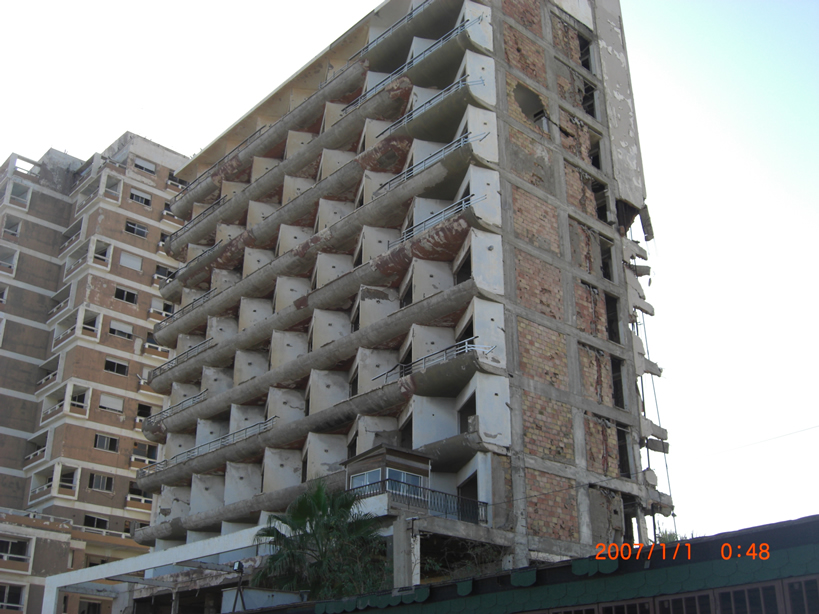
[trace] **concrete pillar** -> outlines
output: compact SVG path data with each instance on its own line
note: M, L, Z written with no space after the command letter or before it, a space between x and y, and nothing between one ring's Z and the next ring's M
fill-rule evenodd
M413 520L405 513L401 513L393 524L393 554L394 588L398 588L420 584L420 535L415 533L413 526Z

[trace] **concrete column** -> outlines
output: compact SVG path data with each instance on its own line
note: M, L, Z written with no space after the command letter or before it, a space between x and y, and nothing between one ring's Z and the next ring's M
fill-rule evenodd
M413 530L413 519L402 513L393 524L393 554L394 588L398 588L420 584L420 535Z

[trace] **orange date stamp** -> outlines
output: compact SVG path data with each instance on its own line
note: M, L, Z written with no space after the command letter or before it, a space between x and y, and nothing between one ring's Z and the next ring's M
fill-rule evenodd
M595 559L600 560L662 560L691 560L691 544L687 542L678 542L669 544L661 543L644 544L640 543L631 544L601 543L596 544L596 554ZM770 547L768 543L752 543L746 546L723 543L720 550L721 557L725 560L744 557L755 559L766 560L770 558Z

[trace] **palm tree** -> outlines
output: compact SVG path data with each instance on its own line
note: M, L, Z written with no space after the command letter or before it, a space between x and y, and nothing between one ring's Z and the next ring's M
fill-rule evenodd
M266 557L253 579L253 585L288 590L309 590L313 600L336 598L374 591L389 585L391 571L386 563L386 544L377 531L375 518L370 514L360 512L357 499L354 494L346 491L329 492L323 481L317 481L293 502L282 515L270 515L267 526L256 533L256 542L271 546L275 553Z

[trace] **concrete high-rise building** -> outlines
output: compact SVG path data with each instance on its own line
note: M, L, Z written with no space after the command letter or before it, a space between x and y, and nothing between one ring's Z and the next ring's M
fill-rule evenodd
M198 566L210 571L173 576L176 609L215 607L206 587L231 581L224 564L257 554L251 539L269 512L283 511L313 480L324 479L331 488L355 490L391 538L395 586L431 580L420 562L486 544L495 546L499 565L514 567L594 553L595 544L650 540L645 517L673 509L644 460L649 450L667 453L666 432L645 417L638 381L646 373L660 375L635 332L639 312L652 314L637 277L648 273L642 241L652 237L618 0L391 0L383 4L247 113L176 173L190 183L169 205L185 224L165 240L165 251L183 264L159 288L165 300L182 306L153 329L158 345L174 348L175 356L146 375L151 387L171 399L142 424L145 436L161 447L160 462L139 470L138 489L154 495L151 525L135 532L138 543L155 548L151 555L55 580L51 587L145 569L147 589L133 578L136 599L154 594L154 607L171 606L159 576Z
M173 311L173 303L159 296L159 284L176 265L161 249L161 241L183 223L163 207L184 185L171 174L187 161L185 157L128 132L104 151L85 161L50 149L39 161L12 154L0 169L0 434L2 440L0 466L0 611L40 612L44 577L148 552L132 539L134 530L149 524L152 495L137 488L136 470L157 460L158 445L147 440L141 430L143 420L163 405L163 397L149 388L143 377L168 357L170 351L152 339L152 326ZM75 594L67 599L65 612L94 611L95 605L82 604Z

